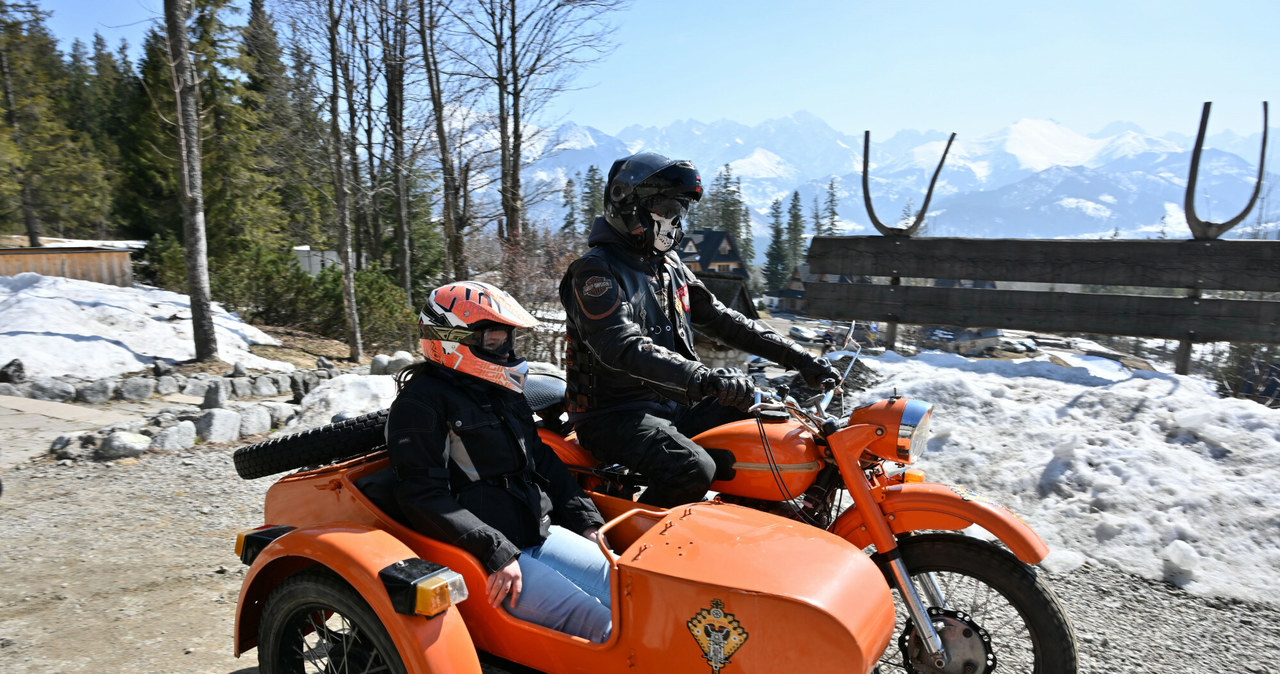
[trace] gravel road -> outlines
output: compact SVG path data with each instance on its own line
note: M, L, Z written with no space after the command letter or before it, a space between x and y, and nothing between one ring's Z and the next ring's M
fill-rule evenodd
M236 476L230 459L234 446L212 446L108 464L29 462L5 471L0 509L0 671L8 673L91 672L250 674L257 671L255 651L238 660L230 653L234 608L244 569L233 552L237 531L262 523L262 497L272 479L245 481ZM1280 674L1280 597L1257 603L1190 595L1174 587L1101 567L1086 567L1049 577L1068 610L1079 639L1082 672L1243 672Z

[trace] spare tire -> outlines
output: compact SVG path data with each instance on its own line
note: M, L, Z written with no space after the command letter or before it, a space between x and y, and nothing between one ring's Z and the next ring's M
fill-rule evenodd
M237 473L244 479L253 479L299 468L318 466L371 453L385 445L385 424L389 414L388 408L379 411L242 447L235 451L233 457Z

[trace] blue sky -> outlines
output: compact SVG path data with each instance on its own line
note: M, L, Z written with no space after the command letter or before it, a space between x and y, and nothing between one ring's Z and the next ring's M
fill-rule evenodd
M1261 129L1261 100L1280 101L1280 3L1273 0L1072 0L1068 2L987 1L705 0L639 0L628 10L615 16L617 47L605 60L582 72L577 83L585 89L565 93L546 110L547 119L578 122L614 134L629 125L661 126L683 118L708 122L724 119L753 124L806 109L841 131L856 134L868 129L881 141L900 129L953 131L973 139L1023 118L1052 119L1082 133L1093 133L1112 121L1134 122L1149 132L1195 134L1203 101L1214 101L1210 134L1226 129L1249 135ZM88 42L96 29L114 45L122 36L138 44L148 18L160 16L163 0L44 0L41 5L55 14L48 24L65 45L77 37Z

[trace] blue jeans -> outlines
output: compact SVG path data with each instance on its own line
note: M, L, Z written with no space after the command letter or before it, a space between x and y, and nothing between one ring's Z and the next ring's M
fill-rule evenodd
M515 617L599 643L607 641L611 633L611 616L610 565L596 543L560 527L552 526L548 538L540 545L523 549L518 561L522 576L522 592L517 605L512 608L509 595L502 604Z

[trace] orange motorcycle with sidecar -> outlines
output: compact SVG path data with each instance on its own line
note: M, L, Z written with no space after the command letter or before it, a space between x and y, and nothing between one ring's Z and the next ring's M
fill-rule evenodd
M476 648L546 672L671 671L837 671L984 674L992 672L1075 673L1078 655L1070 622L1036 566L1049 551L1037 534L1010 510L964 487L927 482L913 464L924 449L933 406L897 396L856 408L843 419L826 415L832 391L811 409L804 406L784 395L757 395L751 418L708 430L692 439L727 460L712 486L716 499L665 511L648 510L633 501L644 479L618 466L601 466L553 421L539 433L581 481L608 521L604 528L612 544L614 633L608 644L598 645L520 621L482 601L462 601L470 588L482 595L486 575L478 561L456 548L419 535L399 522L385 494L386 453L370 453L386 411L237 450L237 470L249 478L360 453L366 456L284 477L267 492L265 527L241 537L241 558L250 565L237 612L236 652L258 646L262 672L346 670L302 667L313 659L350 666L352 654L389 663L384 671L472 671ZM525 394L543 419L557 419L565 390L562 379L531 374ZM960 533L972 526L986 530L999 544Z

